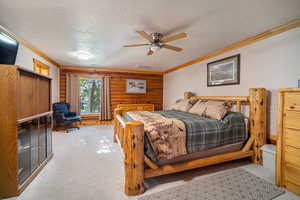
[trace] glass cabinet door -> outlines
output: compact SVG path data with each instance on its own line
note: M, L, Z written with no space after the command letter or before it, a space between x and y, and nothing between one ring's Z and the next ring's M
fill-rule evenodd
M31 173L38 167L39 163L39 156L38 139L39 133L38 124L38 120L33 120L32 124L31 125L31 139L30 137L31 143Z
M21 184L29 177L31 172L30 168L31 148L30 143L31 121L20 124L18 127L18 170L19 180L19 184Z
M47 155L46 154L47 148L46 150L47 138L47 117L45 116L40 118L39 127L39 134L38 138L39 150L39 164L40 164L45 160Z
M37 168L52 152L52 117L53 116L49 115L25 122L18 125L18 167L19 185L23 183Z
M47 158L52 152L52 116L50 115L48 116L47 117Z

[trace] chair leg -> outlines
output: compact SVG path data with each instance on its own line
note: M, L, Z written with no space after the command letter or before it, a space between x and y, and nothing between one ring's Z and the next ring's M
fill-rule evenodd
M73 126L71 124L68 128L68 130L73 129L81 130L80 129L80 127L78 126Z
M70 124L59 124L61 125L57 126L57 130L63 130L67 132L65 133L69 133L71 129L75 129L80 130L80 127L78 126L73 126L71 122Z

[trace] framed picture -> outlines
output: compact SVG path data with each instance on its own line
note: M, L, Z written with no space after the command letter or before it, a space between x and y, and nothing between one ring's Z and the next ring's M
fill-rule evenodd
M229 85L238 84L240 83L240 54L236 55L219 60L212 62L207 64L207 85L208 87L215 86Z
M127 79L126 82L126 93L132 93L145 94L146 92L146 80L136 79Z

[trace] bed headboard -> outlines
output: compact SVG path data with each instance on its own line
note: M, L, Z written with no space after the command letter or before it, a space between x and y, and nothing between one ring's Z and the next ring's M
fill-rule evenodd
M236 112L241 112L242 103L244 105L249 105L249 96L194 96L192 92L185 92L184 94L184 98L186 99L193 98L203 100L223 101L226 102L234 102L232 103L236 104Z
M266 143L267 121L267 94L265 88L249 88L249 96L194 96L192 92L184 92L184 99L194 98L204 100L211 100L218 101L233 102L236 106L236 112L242 112L242 106L249 106L249 117L250 131L251 137L254 141L253 145L254 145L255 156L253 159L256 164L260 164L262 161L260 150L260 147Z

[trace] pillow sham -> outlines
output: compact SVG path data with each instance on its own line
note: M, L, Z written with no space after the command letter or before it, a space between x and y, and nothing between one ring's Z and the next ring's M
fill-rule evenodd
M192 108L187 112L189 112L193 114L198 114L196 115L204 116L206 111L206 105L207 101L199 100L198 102L194 104Z
M210 118L219 120L223 119L226 114L231 110L232 104L231 102L227 102L213 101L209 101L206 103L206 107L205 116Z
M231 110L232 104L231 102L212 101L199 100L189 111L190 113L199 115L204 117L208 117L214 119L220 120L224 118L225 115Z
M180 99L175 102L175 103L171 108L171 110L174 110L186 112L190 110L191 107L192 109L192 106L199 100L195 99Z

